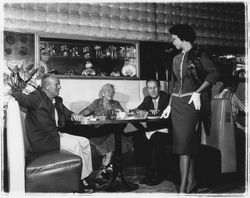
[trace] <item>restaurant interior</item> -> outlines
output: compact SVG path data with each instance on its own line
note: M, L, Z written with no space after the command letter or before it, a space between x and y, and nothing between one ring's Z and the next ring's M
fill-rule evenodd
M60 95L63 99L64 105L72 111L78 113L98 97L99 89L106 83L112 83L115 87L115 100L119 101L126 113L135 108L142 102L147 93L145 81L153 77L159 80L163 91L168 92L168 85L170 77L170 70L175 53L171 40L169 28L175 24L182 23L188 24L194 28L196 35L195 45L203 47L210 53L213 60L218 65L221 72L219 80L212 88L212 130L208 135L202 127L200 133L201 146L196 166L198 180L200 187L196 194L215 195L246 195L248 191L248 162L246 101L247 79L247 50L248 46L247 29L247 2L242 2L160 2L120 2L108 3L104 2L96 3L79 2L57 3L3 3L3 57L1 74L4 80L13 77L12 85L12 91L20 91L28 94L40 84L41 77L47 73L52 73L60 79L61 85ZM1 190L3 195L16 192L29 193L54 192L60 194L65 192L78 193L74 188L70 189L73 184L62 167L58 175L53 175L53 169L46 173L42 171L53 165L53 158L49 165L45 163L50 159L27 155L28 140L26 136L22 110L17 104L9 105L3 101L1 108ZM149 187L138 183L138 179L144 175L145 171L143 167L142 157L147 154L135 147L127 153L121 155L122 169L122 177L132 181L138 185L136 189L128 191L134 193L163 193L176 195L179 181L178 157L171 152L171 134L168 141L165 146L163 158L166 169L164 182L156 186ZM223 86L233 80L236 75L239 79L231 96L220 95ZM92 158L93 170L97 170L101 160L92 147ZM133 124L128 123L123 132L128 136L133 136L137 131ZM238 98L241 107L234 107L232 100L232 95ZM10 74L17 71L19 77L26 85L21 84ZM59 182L66 183L69 188L58 187ZM127 192L118 188L114 192ZM68 165L64 161L66 173ZM4 94L5 84L2 89Z

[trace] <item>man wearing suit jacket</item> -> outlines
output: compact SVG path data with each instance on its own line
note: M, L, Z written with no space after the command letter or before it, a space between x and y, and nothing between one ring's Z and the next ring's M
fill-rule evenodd
M135 144L135 149L141 150L141 152L145 152L140 156L144 156L145 160L144 165L146 169L146 178L141 179L140 183L145 184L151 186L157 185L163 181L163 172L165 172L166 167L163 167L162 157L162 152L163 146L169 143L170 139L168 134L168 129L170 125L169 119L165 120L165 119L161 121L148 123L146 128L138 127L136 128L141 128L140 132L134 135L133 139ZM148 111L148 116L160 116L165 108L166 108L169 102L169 95L163 91L160 91L160 82L155 79L150 79L146 81L147 90L149 95L145 97L143 102L136 108L140 110L144 110Z
M88 185L86 179L92 171L92 164L91 149L90 144L88 139L84 137L76 136L65 133L61 133L58 129L64 127L66 122L71 120L78 121L82 118L82 115L75 114L64 106L62 102L62 98L58 97L60 89L61 88L59 79L53 75L46 74L42 77L41 82L41 87L34 91L28 95L20 93L12 93L11 95L17 100L19 104L27 109L27 111L25 123L27 131L27 135L34 153L45 152L55 150L67 150L81 157L82 159L82 168L81 177L83 184L83 190L87 192L92 192L95 185Z

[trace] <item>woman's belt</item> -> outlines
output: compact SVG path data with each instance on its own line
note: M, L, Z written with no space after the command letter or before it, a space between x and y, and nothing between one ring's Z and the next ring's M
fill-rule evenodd
M177 94L179 93L172 93L172 96L183 98L182 97L190 96L194 93L189 92L191 93Z

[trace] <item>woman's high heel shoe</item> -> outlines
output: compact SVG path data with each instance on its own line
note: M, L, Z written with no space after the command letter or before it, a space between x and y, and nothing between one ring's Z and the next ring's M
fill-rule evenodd
M199 188L199 186L197 182L194 186L189 189L187 193L197 193Z

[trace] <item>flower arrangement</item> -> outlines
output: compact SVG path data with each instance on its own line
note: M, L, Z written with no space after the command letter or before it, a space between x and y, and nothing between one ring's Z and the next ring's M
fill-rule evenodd
M37 86L33 80L32 82L32 79L36 73L41 72L43 73L43 67L34 68L34 64L32 63L24 67L25 66L21 65L22 66L16 65L12 68L8 67L9 71L10 69L10 74L4 73L4 83L5 85L9 85L10 87L9 93L20 93L25 92L23 93L28 93L31 91L26 88L29 86L36 90Z

